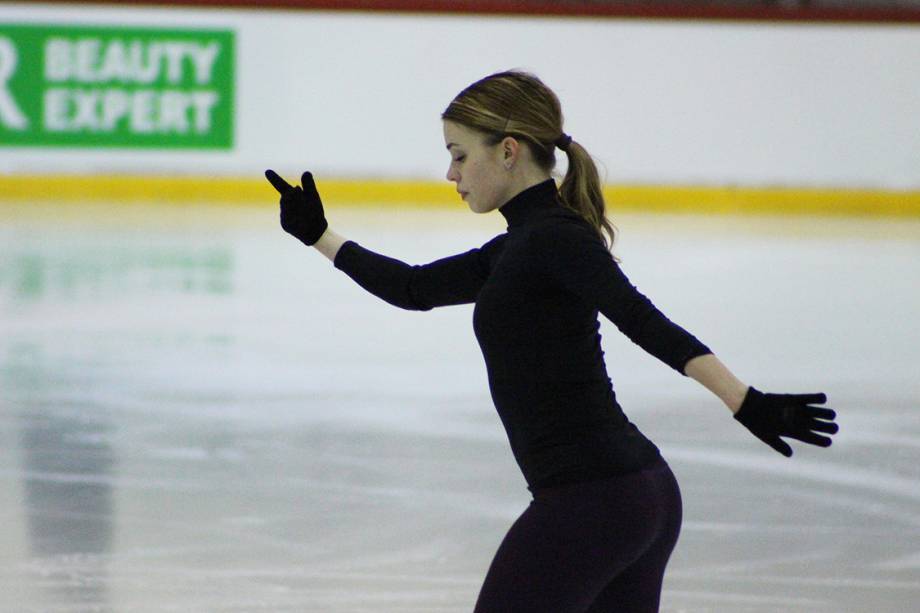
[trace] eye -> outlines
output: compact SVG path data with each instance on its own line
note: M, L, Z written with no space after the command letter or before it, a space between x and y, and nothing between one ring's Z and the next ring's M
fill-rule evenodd
M455 158L454 159L455 162L460 162L464 161L466 156L464 155L460 155Z

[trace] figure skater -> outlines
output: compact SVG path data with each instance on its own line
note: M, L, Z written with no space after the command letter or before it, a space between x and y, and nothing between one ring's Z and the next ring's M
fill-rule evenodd
M416 267L373 252L329 229L311 173L303 173L300 186L292 187L270 169L265 176L280 193L281 227L304 243L315 247L363 288L396 307L422 311L441 306L474 303L473 328L485 359L491 396L533 499L510 529L495 554L476 602L475 613L657 612L664 571L679 534L682 509L677 481L656 446L627 419L615 396L602 354L598 312L610 320L632 341L682 375L692 377L721 400L751 433L783 455L793 455L784 437L827 448L838 429L832 409L814 406L827 402L824 394L770 394L741 383L703 343L665 316L631 284L610 252L615 230L607 219L597 169L586 149L564 132L559 98L535 76L516 70L487 76L461 91L442 114L445 144L451 159L446 177L475 214L498 210L507 222L507 231L472 250ZM559 187L552 177L558 148L568 157L568 169Z

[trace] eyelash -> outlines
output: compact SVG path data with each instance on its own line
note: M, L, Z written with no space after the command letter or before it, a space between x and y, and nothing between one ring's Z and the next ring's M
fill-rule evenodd
M461 162L465 159L465 155L461 155L456 158L454 158L454 162Z

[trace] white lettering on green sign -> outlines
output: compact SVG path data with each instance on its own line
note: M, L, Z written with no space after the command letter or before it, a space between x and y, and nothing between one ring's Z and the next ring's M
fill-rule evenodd
M18 59L16 48L8 38L0 36L0 123L7 128L19 131L28 129L28 121L19 108L13 98L7 84L16 70Z
M131 131L135 133L174 133L185 134L191 131L200 134L207 133L211 127L211 112L219 98L212 91L200 91L188 93L179 91L142 89L129 92L119 88L97 89L75 89L53 88L45 91L45 127L51 132L72 132L86 130L97 132L113 132L122 121L127 120Z
M234 33L228 30L95 26L0 24L0 146L62 146L226 149L233 147L235 47Z
M99 38L85 38L74 41L57 37L47 39L45 50L45 77L50 82L74 81L82 83L96 83L112 81L131 83L149 84L164 78L169 84L177 84L183 79L186 60L192 67L196 84L203 85L210 82L214 63L220 51L220 47L217 42L206 43L175 41L162 41L147 43L138 40L128 41L117 39L106 41Z
M172 85L179 85L185 80L187 67L196 85L207 85L211 80L213 67L221 48L215 41L205 44L193 41L158 41L146 43L140 40L104 39L88 37L74 40L53 36L45 44L45 80L54 83L100 84L116 81L122 84L149 84L164 81ZM54 132L113 132L124 120L133 133L206 133L211 127L211 112L218 100L217 94L211 90L183 91L164 89L139 89L128 91L121 87L95 88L56 88L45 90L45 128Z

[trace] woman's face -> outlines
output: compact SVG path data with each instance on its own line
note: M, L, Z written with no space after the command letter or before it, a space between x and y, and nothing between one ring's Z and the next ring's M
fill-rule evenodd
M501 207L511 196L511 183L508 170L505 165L505 152L502 144L486 145L484 135L452 121L443 121L445 143L451 157L450 165L446 176L447 180L456 183L457 190L474 213L486 213Z

